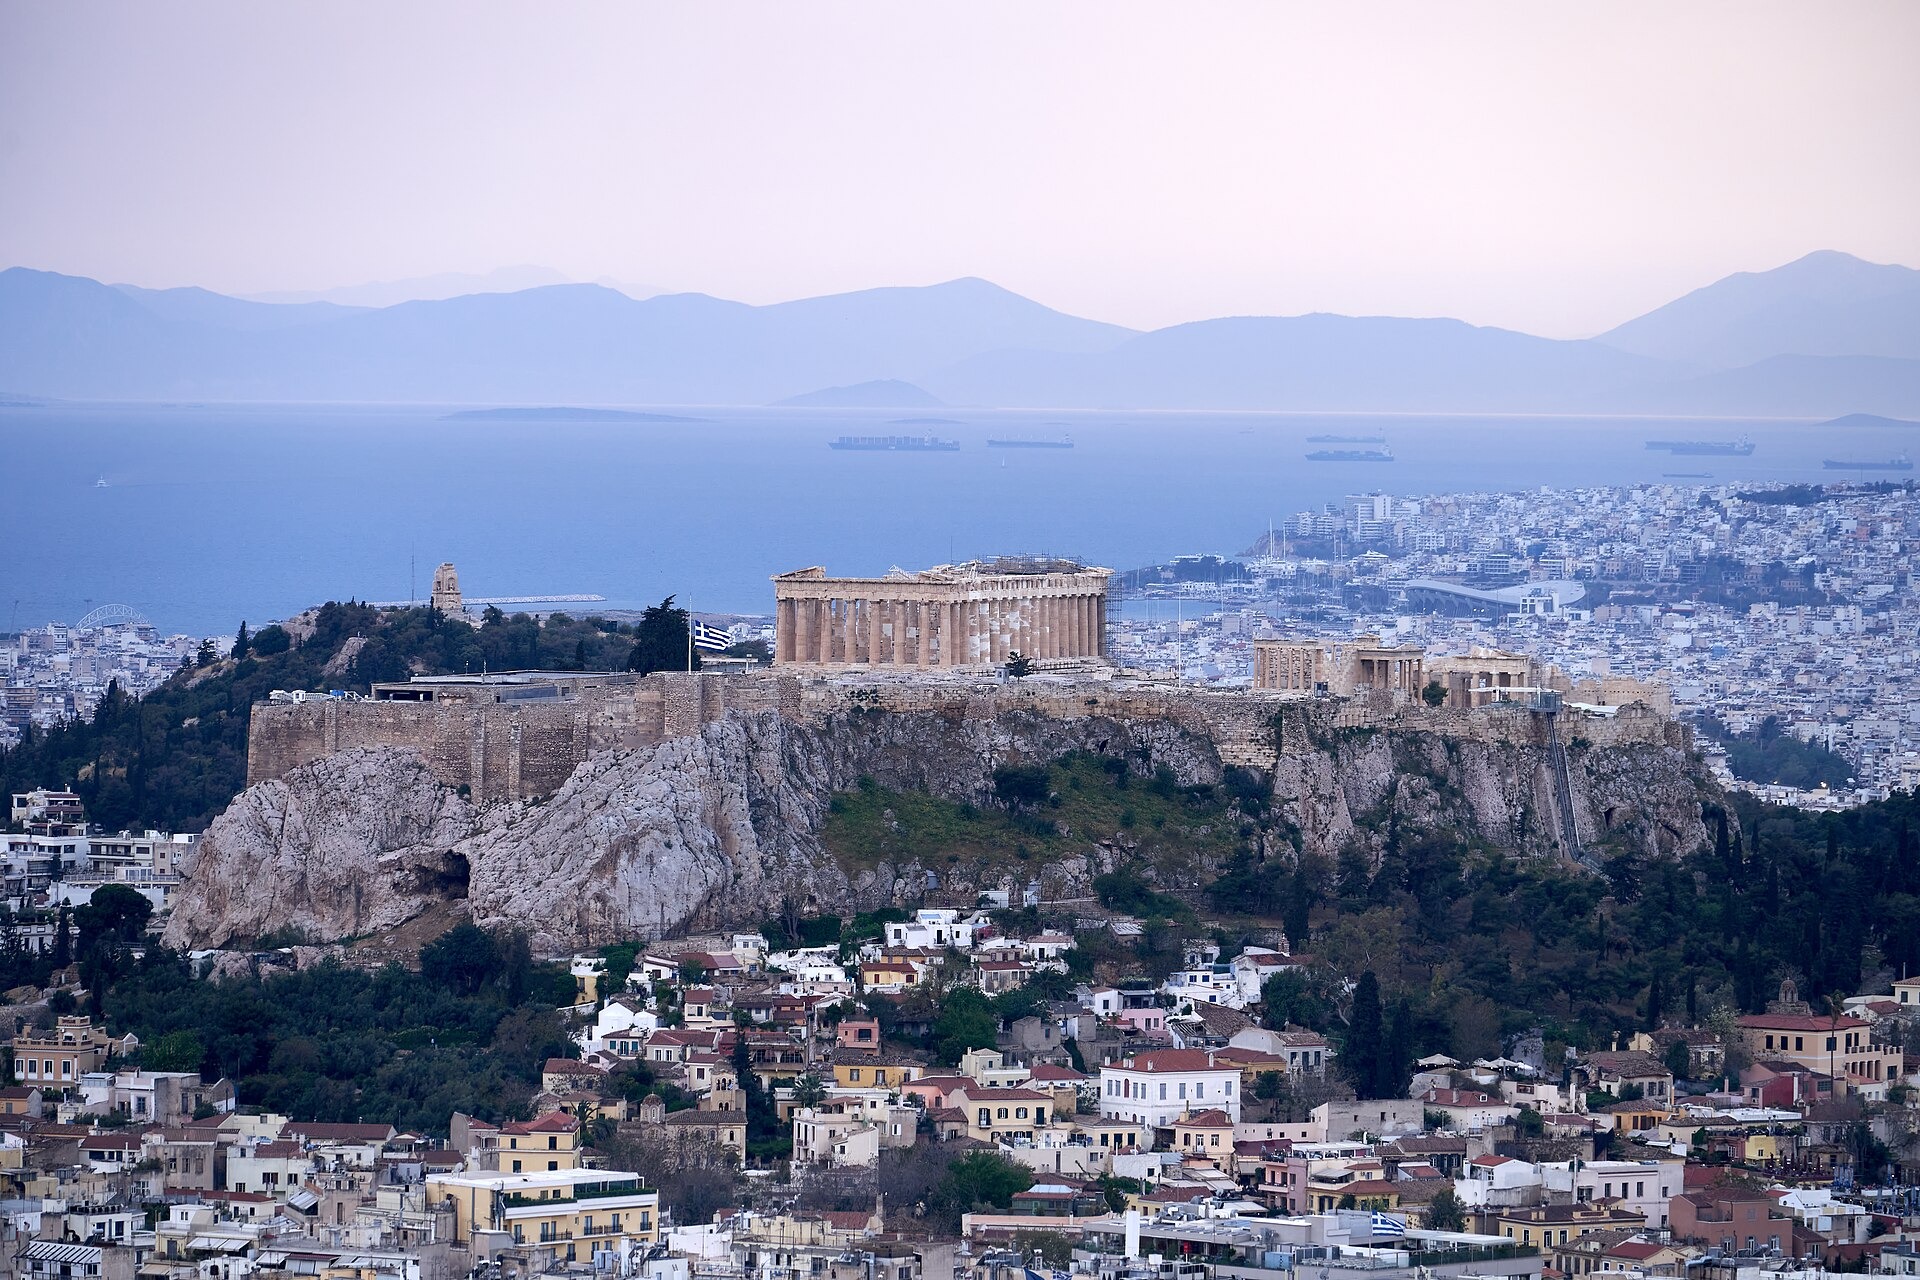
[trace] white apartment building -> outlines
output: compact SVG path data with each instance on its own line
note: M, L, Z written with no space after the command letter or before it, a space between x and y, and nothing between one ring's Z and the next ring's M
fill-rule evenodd
M1597 1160L1588 1162L1551 1162L1540 1165L1542 1183L1549 1192L1570 1193L1577 1203L1619 1199L1623 1208L1644 1215L1649 1228L1667 1228L1669 1200L1684 1191L1684 1160L1676 1158L1670 1161Z
M962 951L972 950L977 917L963 919L958 909L940 908L920 908L911 921L890 922L885 925L886 949L917 948L944 950L950 947Z
M1239 1070L1231 1065L1214 1066L1213 1055L1205 1050L1169 1049L1137 1054L1100 1070L1100 1113L1104 1118L1121 1120L1154 1129L1171 1127L1174 1121L1191 1112L1212 1109L1222 1110L1236 1123L1240 1117Z

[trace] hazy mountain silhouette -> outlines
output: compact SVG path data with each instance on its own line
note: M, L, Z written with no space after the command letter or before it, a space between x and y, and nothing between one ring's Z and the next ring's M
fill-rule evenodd
M1600 335L1598 342L1641 355L1721 370L1750 365L1778 356L1872 356L1920 360L1920 272L1902 266L1874 264L1840 252L1820 251L1766 272L1734 274Z
M1349 410L1555 410L1590 403L1594 397L1666 376L1664 365L1593 343L1553 340L1446 319L1362 318L1317 314L1286 318L1248 317L1195 322L1144 334L1108 351L1066 359L1022 351L986 353L924 377L919 384L951 403L979 403L1041 407Z
M882 379L846 386L830 387L781 399L776 405L794 407L866 408L906 408L941 407L945 403L916 385L896 379Z
M1064 314L976 278L923 287L877 289L757 307L691 293L636 299L594 284L564 284L360 309L327 302L263 303L192 289L150 290L19 268L0 272L0 384L21 395L82 399L230 399L416 402L491 405L761 405L778 402L895 407L933 405L1363 411L1684 412L1823 417L1852 412L1920 416L1920 293L1907 287L1920 273L1821 253L1771 272L1731 277L1591 341L1560 341L1452 320L1326 315L1220 318L1144 333Z
M277 329L342 318L370 309L318 301L280 304L236 298L195 287L154 290L123 284L111 286L165 319L236 329Z
M552 268L529 265L501 267L487 273L448 273L389 281L374 282L315 291L280 291L249 295L246 300L278 304L321 302L353 307L376 308L396 305L406 301L437 300L478 293L506 293L568 282L567 277ZM626 292L628 287L605 281L610 286Z

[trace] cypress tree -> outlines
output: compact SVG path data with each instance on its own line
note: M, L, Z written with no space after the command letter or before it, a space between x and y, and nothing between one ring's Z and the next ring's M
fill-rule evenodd
M1369 970L1362 974L1356 985L1345 1048L1348 1074L1362 1097L1377 1097L1375 1090L1382 1075L1383 1039L1381 1002L1377 977Z

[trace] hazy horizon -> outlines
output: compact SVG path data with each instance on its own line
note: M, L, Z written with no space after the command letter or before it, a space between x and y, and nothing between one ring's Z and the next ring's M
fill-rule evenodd
M1877 262L1920 264L1920 169L1910 153L1920 94L1907 64L1920 41L1920 6L1622 5L1578 11L1499 3L1344 10L1234 3L1172 13L1150 5L828 5L753 10L749 23L706 9L592 6L555 11L460 6L0 4L0 252L19 265L156 288L195 285L244 297L536 264L578 281L616 280L755 303L978 276L1065 312L1143 329L1229 314L1438 315L1553 337L1587 337L1736 271L1763 271L1826 248Z

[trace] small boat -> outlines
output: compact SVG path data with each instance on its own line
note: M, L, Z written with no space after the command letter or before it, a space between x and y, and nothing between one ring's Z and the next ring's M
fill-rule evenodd
M1898 471L1911 471L1915 467L1912 459L1906 455L1899 455L1891 459L1881 460L1844 460L1824 459L1823 466L1829 470Z
M929 436L843 436L829 443L829 447L836 450L877 451L957 451L960 447L959 441Z
M1339 449L1337 450L1322 450L1311 452L1306 455L1307 460L1319 462L1367 462L1390 463L1396 460L1391 452L1385 449Z
M94 486L96 488L104 489L111 487L106 477L103 474L96 479Z

